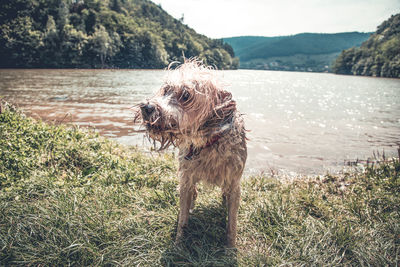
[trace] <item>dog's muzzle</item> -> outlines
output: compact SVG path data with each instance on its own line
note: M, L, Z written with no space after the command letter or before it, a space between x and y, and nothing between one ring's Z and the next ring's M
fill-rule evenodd
M149 103L148 104L144 104L140 106L141 111L143 120L148 121L151 117L155 110L155 106Z

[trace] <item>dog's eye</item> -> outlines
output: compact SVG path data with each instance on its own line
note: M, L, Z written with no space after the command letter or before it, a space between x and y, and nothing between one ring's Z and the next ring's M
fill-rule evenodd
M190 93L188 91L184 91L180 99L181 99L182 102L184 102L188 101L190 97Z

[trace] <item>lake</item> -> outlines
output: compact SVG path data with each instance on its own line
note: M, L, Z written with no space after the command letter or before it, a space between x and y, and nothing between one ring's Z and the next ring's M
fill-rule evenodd
M219 71L218 74L237 101L240 111L245 114L246 127L249 131L247 172L278 172L308 174L321 174L338 171L343 167L345 162L371 157L375 151L384 152L388 156L395 156L400 142L400 79L390 79L333 75L334 74L267 71L239 70L235 71ZM95 127L101 134L124 144L135 145L145 149L151 146L144 136L133 132L132 121L133 117L129 108L143 99L152 95L162 84L165 72L160 70L15 70L1 69L0 74L0 97L20 107L31 116L55 123L71 123L84 127Z

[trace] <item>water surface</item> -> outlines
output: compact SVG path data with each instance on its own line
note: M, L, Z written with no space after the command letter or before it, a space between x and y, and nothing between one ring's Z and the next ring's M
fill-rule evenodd
M341 169L346 160L367 159L376 151L385 150L386 155L395 155L400 142L400 80L315 73L239 70L237 71L220 71L218 74L236 99L241 112L245 114L246 127L250 130L248 146L249 154L247 171L274 171L278 170L308 174L318 174ZM150 144L141 135L132 132L132 114L129 108L143 99L152 95L161 85L165 74L163 71L135 70L0 70L0 96L22 108L30 115L55 123L73 123L78 125L94 127L103 135L113 138L122 143L148 148Z

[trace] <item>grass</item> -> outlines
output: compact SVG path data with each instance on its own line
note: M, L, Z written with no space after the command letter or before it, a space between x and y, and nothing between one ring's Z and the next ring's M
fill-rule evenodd
M338 176L328 175L319 179L299 179L287 184L268 176L246 177L242 184L243 191L238 224L238 250L225 250L225 212L218 188L200 187L197 205L190 219L183 244L179 247L174 246L179 197L177 190L176 165L173 155L146 156L132 148L122 146L101 137L96 134L73 127L49 125L26 117L13 107L3 107L0 117L0 265L5 266L83 266L87 265L104 266L294 266L398 266L400 255L400 165L398 161L375 168L368 168L365 173L349 173Z

